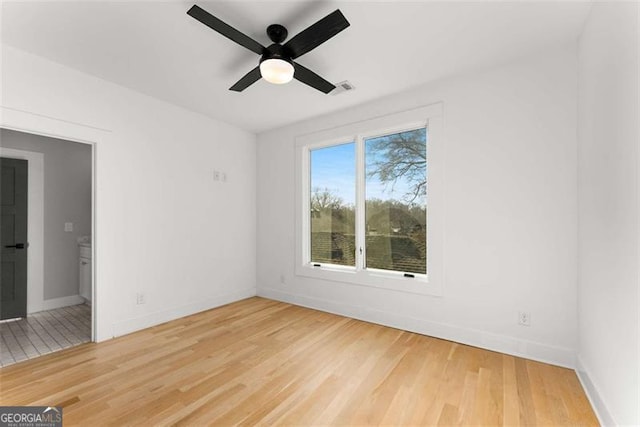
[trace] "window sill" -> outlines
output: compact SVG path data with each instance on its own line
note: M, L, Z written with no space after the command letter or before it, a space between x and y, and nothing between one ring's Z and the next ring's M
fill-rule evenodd
M408 277L404 277L402 272L388 272L381 270L361 270L359 271L354 268L339 266L335 266L324 264L319 267L315 267L311 264L307 265L299 265L296 269L296 275L304 277L343 283L353 285L370 287L415 294L434 296L442 296L441 287L434 281L430 281L427 275L416 274L414 278Z

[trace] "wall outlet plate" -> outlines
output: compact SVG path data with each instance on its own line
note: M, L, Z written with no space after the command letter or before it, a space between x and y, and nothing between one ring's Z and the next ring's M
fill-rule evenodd
M518 312L518 324L522 326L531 326L531 316L529 312Z
M145 295L142 293L137 293L136 296L136 304L138 305L145 304Z

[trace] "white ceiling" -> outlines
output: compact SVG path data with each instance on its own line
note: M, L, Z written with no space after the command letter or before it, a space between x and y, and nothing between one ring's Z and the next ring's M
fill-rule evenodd
M338 7L352 24L349 28L297 61L334 83L348 79L357 90L337 95L325 95L296 81L282 87L260 81L240 94L227 89L257 64L258 56L209 29L185 14L194 1L97 2L93 1L2 2L2 42L169 102L239 126L250 131L259 132L341 109L450 75L502 62L576 40L591 4L583 1L433 2L296 1L276 2L263 0L226 2L197 1L198 5L265 45L269 43L265 30L271 22L287 26L291 37Z

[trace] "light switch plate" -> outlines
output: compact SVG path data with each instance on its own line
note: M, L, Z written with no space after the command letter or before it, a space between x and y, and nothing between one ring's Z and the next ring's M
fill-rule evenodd
M73 232L73 223L69 222L66 222L64 225L64 231L67 232Z

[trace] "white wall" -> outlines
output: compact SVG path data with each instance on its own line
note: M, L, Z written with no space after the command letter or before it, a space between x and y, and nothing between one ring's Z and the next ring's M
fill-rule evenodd
M91 173L92 159L91 146L87 144L74 143L57 139L4 129L0 129L0 147L30 151L44 154L44 271L43 298L47 300L79 295L79 255L77 237L91 235ZM74 226L73 232L64 232L64 222L72 222Z
M258 294L437 336L572 367L577 344L576 277L577 254L576 241L577 194L576 135L577 64L576 47L572 45L541 56L533 56L516 63L441 81L344 111L258 135ZM433 103L444 102L445 171L445 279L442 298L432 297L294 276L294 140L296 136ZM517 325L518 310L531 311L531 327Z
M595 2L579 42L579 154L578 158L579 178L579 349L578 371L604 424L640 425L639 339L638 276L638 139L638 78L638 2Z
M1 125L6 127L35 126L54 137L68 138L56 129L83 129L97 138L95 171L96 225L95 237L97 290L96 299L98 316L97 339L101 340L255 294L256 178L255 135L40 58L2 45ZM227 172L227 183L213 181L213 169ZM146 294L146 305L135 305L135 295L138 291Z

